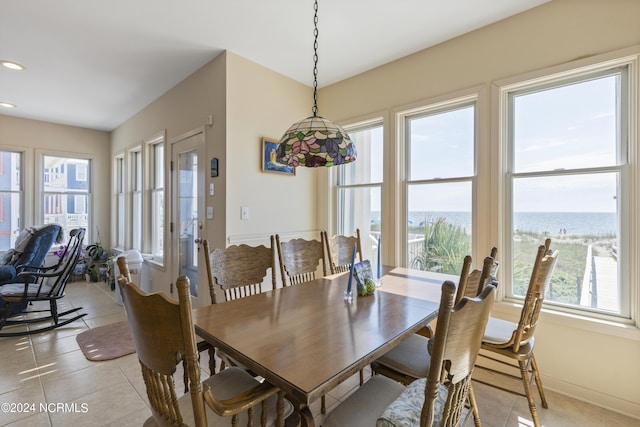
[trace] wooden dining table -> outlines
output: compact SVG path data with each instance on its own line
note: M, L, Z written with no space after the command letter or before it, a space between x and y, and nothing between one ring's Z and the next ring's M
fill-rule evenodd
M267 381L283 390L300 415L303 425L313 426L314 422L309 405L399 343L404 338L420 329L436 317L439 303L441 285L445 279L457 281L457 277L400 268L384 267L382 284L372 296L356 296L349 302L344 300L344 292L348 284L348 273L330 276L299 285L285 287L239 299L193 309L193 317L196 333L204 339ZM354 279L352 285L355 296L356 288Z

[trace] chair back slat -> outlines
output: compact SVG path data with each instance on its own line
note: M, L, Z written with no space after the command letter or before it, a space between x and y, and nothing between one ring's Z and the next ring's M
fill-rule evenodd
M196 426L206 425L206 419L202 385L200 381L200 372L197 360L197 352L192 319L189 279L185 276L179 277L176 283L178 294L178 302L171 300L163 293L147 294L131 282L124 283L124 274L119 282L124 304L142 371L153 416L160 425L166 423L182 425L183 419L179 409L173 377L177 364L185 359L189 378L191 398Z
M425 390L425 399L421 415L421 427L431 426L435 417L435 402L441 386L447 387L448 391L447 399L443 408L443 426L452 426L459 425L465 403L468 397L471 378L495 294L495 286L487 285L479 296L474 298L464 297L459 303L455 304L456 287L452 282L446 281L443 285L440 306L438 313L437 325Z
M84 228L70 230L70 237L68 243L57 267L51 274L50 272L51 277L45 277L43 283L52 285L46 295L49 298L60 297L64 295L64 291L69 279L77 264L81 251L85 232Z
M363 259L360 234L360 230L357 228L354 236L336 235L329 237L326 231L322 231L322 236L326 249L326 253L329 263L331 274L346 272L350 270L353 253L353 248L356 244L357 259L360 263Z
M299 238L284 242L280 241L279 235L275 235L283 285L284 286L301 284L316 278L316 273L321 263L323 276L327 274L325 262L325 251L323 241L324 239L321 233L321 240L307 240Z
M209 282L211 302L216 303L215 285L219 286L222 290L226 301L262 292L262 284L270 268L272 289L276 288L274 245L274 237L270 236L270 247L263 246L235 245L223 249L217 248L211 252L209 242L205 240L203 244L205 248L207 271Z
M470 273L468 277L464 294L457 293L456 303L460 301L463 296L474 297L480 294L486 285L492 283L497 286L497 280L495 276L498 264L493 257L489 256L484 258L482 270L475 270Z
M522 345L529 341L533 336L538 322L544 299L547 286L550 282L555 266L559 252L549 250L549 246L545 241L545 245L541 245L538 250L524 302L518 326L513 335L512 343L514 352L517 352Z

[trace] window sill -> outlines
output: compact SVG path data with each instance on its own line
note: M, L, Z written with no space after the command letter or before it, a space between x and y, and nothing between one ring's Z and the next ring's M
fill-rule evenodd
M547 308L543 308L541 315L542 321L546 324L552 324L557 326L574 328L608 335L636 341L640 341L640 328L633 325L571 313L563 312ZM505 301L495 303L492 310L492 316L511 321L517 322L523 306L515 303Z

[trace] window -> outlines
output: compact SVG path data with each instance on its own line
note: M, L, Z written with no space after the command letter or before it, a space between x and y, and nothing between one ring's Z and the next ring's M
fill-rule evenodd
M0 251L5 251L15 246L15 240L19 232L23 227L22 218L23 198L24 198L22 178L22 153L7 151L0 151Z
M87 169L85 165L78 165L76 168L76 180L79 181L87 181Z
M130 152L131 166L130 184L131 204L131 243L132 248L142 251L143 223L143 186L142 153L139 147L137 150Z
M357 150L357 161L343 165L337 168L337 184L336 188L337 204L337 230L339 234L354 235L356 228L360 229L363 254L364 259L372 260L377 259L377 242L381 232L381 195L383 176L383 127L381 123L376 123L365 126L355 127L347 130Z
M408 267L459 275L464 257L472 252L472 196L475 171L476 119L476 99L465 99L423 109L404 117L407 159L405 176L407 208L405 212L406 230L406 257Z
M150 184L151 192L151 252L154 260L162 261L163 257L164 231L164 210L165 206L164 195L164 182L165 178L164 171L164 142L156 142L150 145L151 159L151 180Z
M114 161L114 186L115 192L113 197L114 203L114 210L116 214L114 223L116 240L114 246L120 249L125 249L125 234L126 228L125 205L125 160L123 155L116 157Z
M90 160L86 159L43 155L43 164L43 223L57 223L61 225L67 236L70 230L81 227L87 229L87 233L91 232L88 210L91 195L89 183L90 171ZM97 236L92 236L87 239L97 238ZM78 169L85 170L79 174ZM76 179L84 175L84 179Z
M505 224L511 256L502 258L513 262L508 273L513 280L507 280L507 297L520 298L525 294L536 248L547 237L552 237L552 248L561 251L544 303L557 307L623 317L630 317L630 225L630 205L633 201L630 174L628 127L630 123L628 65L618 65L613 68L567 73L561 77L539 79L534 83L522 83L503 90L507 119L505 133L507 145L506 184L510 211Z

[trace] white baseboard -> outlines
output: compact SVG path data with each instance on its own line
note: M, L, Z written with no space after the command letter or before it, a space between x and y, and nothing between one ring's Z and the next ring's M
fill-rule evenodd
M583 387L552 378L542 375L542 382L545 389L598 406L614 412L620 413L627 416L640 419L640 405L636 403L625 400L618 397L602 393L592 389L587 389Z

